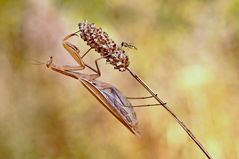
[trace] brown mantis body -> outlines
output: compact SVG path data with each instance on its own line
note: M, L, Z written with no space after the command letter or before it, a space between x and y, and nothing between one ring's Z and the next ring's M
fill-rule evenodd
M138 135L140 134L138 128L138 122L135 111L134 111L133 107L155 106L160 104L141 105L133 106L125 96L115 87L107 83L95 79L101 75L97 62L100 58L95 61L97 69L96 70L83 62L82 58L80 55L80 50L74 45L66 41L73 36L77 34L73 33L65 37L63 41L63 45L65 49L66 49L79 65L80 66L64 66L60 67L55 65L51 56L45 65L54 71L58 72L64 75L69 76L80 81L87 90L94 95L99 102L113 115L125 126L130 130L133 134ZM95 72L95 74L85 74L77 72L86 68L87 67ZM131 98L134 99L140 99L151 98L152 96L148 97ZM85 54L84 53L83 58Z
M193 134L187 127L157 95L135 74L128 68L129 64L129 59L122 47L126 47L136 49L136 47L127 43L123 42L120 47L116 45L114 41L109 38L107 33L103 32L101 28L96 28L94 24L90 24L86 21L82 21L79 25L81 38L90 46L90 49L82 56L79 55L80 51L77 47L65 41L69 38L78 34L74 33L69 35L63 40L63 45L66 49L76 61L80 66L64 66L59 69L48 60L48 66L53 70L64 74L80 80L85 87L122 123L132 132L135 134L139 133L136 128L137 119L136 118L135 113L132 108L133 106L128 102L127 98L123 96L120 92L116 93L108 92L108 96L104 96L104 90L117 90L116 88L105 83L94 80L101 75L97 62L101 59L105 58L107 62L113 65L115 69L118 69L119 71L123 71L127 70L151 95L151 96L157 100L159 104L147 105L150 106L161 105L167 110L186 132L190 137L197 145L209 159L213 159L204 147L196 138ZM125 101L121 103L121 107L129 107L131 108L128 112L134 121L135 125L129 124L130 120L124 119L125 115L114 110L109 107L115 107L115 103L105 104L113 100L117 100L118 99ZM97 70L84 63L82 59L91 49L95 49L96 52L100 53L101 57L95 60ZM85 68L87 67L96 73L95 74L89 75L82 74L73 72L71 71L81 70ZM111 96L117 94L122 97ZM101 85L105 85L105 87L101 87ZM138 99L144 99L143 97ZM110 96L112 97L110 100Z
M88 89L105 108L111 113L125 126L133 133L137 135L139 135L138 125L138 121L136 115L136 114L130 102L122 94L118 89L111 85L107 83L96 80L94 78L95 75L83 74L78 72L68 71L63 67L59 67L54 64L52 60L51 56L47 63L47 67L53 70L54 71L58 72L67 76L69 76L78 80L82 83L84 87Z

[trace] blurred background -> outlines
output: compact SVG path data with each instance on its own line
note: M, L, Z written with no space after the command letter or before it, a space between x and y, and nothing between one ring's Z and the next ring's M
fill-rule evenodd
M141 138L134 136L107 111L78 81L56 73L48 69L43 65L32 65L33 58L45 62L52 55L56 64L61 65L76 65L76 63L62 47L62 40L65 36L78 30L78 23L85 19L101 27L119 44L123 41L132 42L139 50L127 50L130 60L130 68L136 73L168 104L193 132L214 158L221 159L228 158L232 159L239 158L239 136L238 117L239 109L238 105L239 93L239 0L188 0L184 1L168 0L134 0L130 1L124 0L94 0L90 1L74 0L43 0L39 1L31 0L0 0L0 154L1 159L29 159L36 158L53 159L77 158L120 159L124 158L151 159L203 159L204 155L169 114L162 107L140 108L136 109L142 135ZM114 84L125 96L147 96L147 92L126 72L122 73L114 69L103 60L99 63L103 74L99 80ZM87 45L78 37L69 40L78 46L82 53L88 49ZM86 61L93 66L93 59L100 57L94 51L88 55ZM155 103L154 99L144 101L132 101L133 104Z

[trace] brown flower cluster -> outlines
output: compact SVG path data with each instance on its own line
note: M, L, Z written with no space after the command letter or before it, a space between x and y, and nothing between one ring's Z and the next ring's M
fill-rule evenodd
M90 47L95 49L102 57L106 58L106 61L115 66L114 68L119 70L120 71L125 71L126 69L129 65L129 61L128 57L125 53L125 52L121 47L117 46L115 42L111 39L109 37L107 33L103 31L102 30L101 28L97 28L93 22L92 24L88 23L86 20L80 23L79 22L80 35L83 40L87 42L87 46L88 44Z

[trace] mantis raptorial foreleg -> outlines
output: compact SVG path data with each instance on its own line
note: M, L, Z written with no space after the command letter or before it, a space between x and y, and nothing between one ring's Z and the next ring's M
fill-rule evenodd
M101 73L97 62L106 57L101 57L95 60L96 69L95 69L88 65L84 63L84 61L82 60L85 55L89 53L92 48L88 49L81 57L80 54L80 50L74 45L66 41L70 38L74 36L79 36L76 34L77 32L74 33L70 34L64 38L63 43L64 48L68 51L68 52L75 60L79 65L80 66L62 66L61 68L65 70L66 71L75 71L82 70L86 67L87 67L93 71L97 73L95 74L94 75L94 79L100 77Z
M73 78L78 79L77 75L76 74L76 73L70 71L66 71L64 68L56 66L53 62L53 60L52 55L47 62L46 65L46 66L54 71L58 72L67 76L69 76Z
M66 66L69 68L65 69L67 67L65 66L58 66L53 63L53 59L51 56L47 62L46 66L54 71L58 72L64 75L69 76L76 79L79 79L84 77L90 80L94 80L94 79L98 78L98 74L83 74L76 72L74 72L74 66L72 69L71 66Z
M79 70L81 70L85 68L85 64L82 59L80 55L80 50L74 45L66 41L70 38L74 36L79 36L76 33L78 32L74 33L73 33L65 37L63 41L63 45L64 47L68 52L75 60L79 65L80 66Z

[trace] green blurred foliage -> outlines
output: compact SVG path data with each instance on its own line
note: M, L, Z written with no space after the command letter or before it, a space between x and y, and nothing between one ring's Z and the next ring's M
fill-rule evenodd
M146 0L136 1L116 0L106 1L59 0L51 1L17 0L0 0L0 70L1 74L0 83L0 158L10 159L25 158L55 158L59 159L70 158L136 158L141 159L150 158L190 158L197 159L205 158L203 154L178 125L162 108L148 108L136 109L142 134L141 138L135 137L107 112L91 94L76 81L48 70L44 65L32 65L33 58L45 62L49 56L54 56L56 63L60 65L72 65L76 64L66 52L61 44L64 36L77 30L77 24L84 19L96 23L97 26L102 27L118 44L122 41L133 42L139 51L127 50L131 63L130 67L140 76L159 94L191 129L212 155L217 159L230 158L239 158L239 130L237 126L239 109L238 105L239 93L239 1L235 0L188 0L184 1L168 0ZM148 94L126 73L120 73L102 61L101 64L102 76L100 80L111 83L121 90L126 96L143 96ZM83 52L88 49L85 43L80 43L78 38L72 40ZM86 61L93 65L93 59L100 57L95 53L90 53ZM148 100L135 102L132 104L154 103L155 101Z

